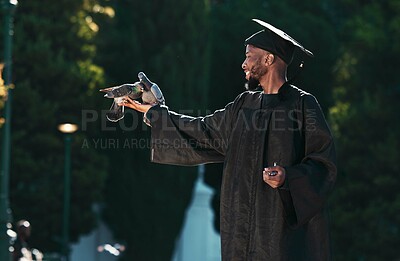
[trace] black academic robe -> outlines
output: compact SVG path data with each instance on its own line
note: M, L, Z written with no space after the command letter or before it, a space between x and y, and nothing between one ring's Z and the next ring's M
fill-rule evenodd
M315 97L289 84L284 84L276 95L269 95L258 92L244 92L223 109L205 117L192 117L175 113L164 106L156 106L149 110L146 116L150 119L152 130L152 143L151 160L158 163L182 165L192 165L215 162L224 162L224 167L220 201L222 257L223 261L244 260L331 260L331 255L325 205L326 197L331 190L336 178L335 152L332 136L319 105ZM286 169L286 179L284 185L275 190L263 181L263 167L272 166L274 162Z

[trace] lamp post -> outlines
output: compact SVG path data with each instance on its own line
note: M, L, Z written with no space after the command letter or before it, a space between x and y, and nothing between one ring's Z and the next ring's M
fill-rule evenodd
M12 259L9 250L9 237L6 232L11 221L11 211L9 207L9 174L10 152L11 144L10 140L11 126L11 109L12 95L11 80L11 68L13 25L13 17L16 5L18 4L17 0L2 0L1 4L4 17L4 86L8 87L7 99L4 110L4 115L5 121L2 128L3 132L2 149L0 171L0 260L6 261Z
M65 148L64 173L64 197L63 206L62 241L62 253L64 257L64 261L69 261L69 228L70 200L71 178L71 145L72 135L78 128L78 126L74 124L66 123L58 125L58 130L64 134Z

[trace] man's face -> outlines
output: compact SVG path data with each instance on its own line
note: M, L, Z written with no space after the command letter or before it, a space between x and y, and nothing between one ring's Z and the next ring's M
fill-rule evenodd
M268 72L268 68L265 62L265 58L268 53L260 48L255 47L251 45L247 45L246 48L246 54L245 52L246 57L242 65L245 75L245 77L248 81L248 89L253 90L257 88L260 80L262 76Z

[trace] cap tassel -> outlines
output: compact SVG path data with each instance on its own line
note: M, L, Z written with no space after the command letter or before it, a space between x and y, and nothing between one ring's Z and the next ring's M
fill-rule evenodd
M297 70L293 76L286 82L290 84L298 77L298 76L302 71L304 68L304 61L301 61L301 62Z

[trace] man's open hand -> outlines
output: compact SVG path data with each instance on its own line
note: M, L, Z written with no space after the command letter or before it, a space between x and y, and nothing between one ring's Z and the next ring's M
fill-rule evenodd
M128 107L140 112L145 113L154 105L147 104L143 104L135 100L133 100L128 97L126 97L122 102L118 103L119 106L123 106Z

